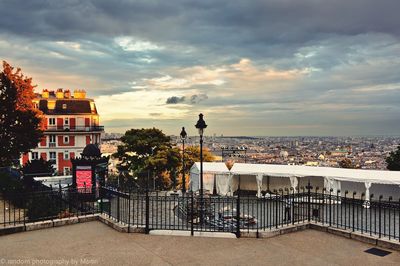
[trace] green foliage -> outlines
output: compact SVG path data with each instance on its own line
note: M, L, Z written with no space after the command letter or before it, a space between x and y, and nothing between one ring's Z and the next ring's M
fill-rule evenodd
M132 129L127 131L121 139L123 144L119 146L117 152L113 155L121 161L119 168L121 172L129 173L130 178L138 177L136 182L140 187L145 187L149 176L152 180L152 176L160 177L167 172L169 176L175 174L180 164L179 151L175 148L172 147L170 137L166 136L161 130L155 128L145 129ZM164 188L164 182L163 183L160 178L157 179L158 184Z
M54 174L54 169L51 162L50 161L46 161L42 158L38 159L40 160L33 160L26 163L22 169L23 175L24 175L23 179L25 187L28 188L33 188L35 185L34 177L38 177L51 176Z
M387 167L388 170L395 171L400 171L400 146L399 144L396 151L392 151L386 159Z
M118 151L113 155L121 161L119 168L121 173L119 177L110 182L119 182L120 186L127 184L131 186L145 188L148 182L150 187L153 187L153 181L157 188L168 189L172 188L174 183L179 187L182 182L182 151L177 147L172 146L170 138L164 134L161 130L154 128L149 129L129 129L121 139L123 144L118 147ZM199 146L187 146L185 149L185 172L187 173L194 162L200 162L200 150ZM207 149L203 148L203 161L208 162L214 160L214 157ZM188 185L188 176L186 179Z
M25 77L20 73L20 69L15 70L7 63L3 61L3 70L0 74L0 147L0 166L7 166L12 165L13 161L19 158L20 154L26 152L35 147L36 147L42 136L41 123L41 117L39 111L34 108L32 101L34 97L33 87L31 84L31 79Z
M24 176L37 177L52 176L54 173L54 169L51 162L47 161L42 158L38 159L40 160L33 160L24 165L22 169Z

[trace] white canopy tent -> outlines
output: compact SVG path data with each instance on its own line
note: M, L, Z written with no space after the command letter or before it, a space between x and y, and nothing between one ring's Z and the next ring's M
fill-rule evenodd
M214 184L214 179L216 182L216 190L219 195L227 195L231 190L229 182L230 178L230 172L225 163L221 162L203 162L203 182L204 190L209 190L207 191L213 192ZM190 182L189 186L192 191L198 191L200 188L200 161L193 164L190 170Z
M359 192L365 192L365 198L369 198L369 196L371 185L376 184L395 185L397 189L400 189L400 172L392 171L373 170L351 169L337 168L284 165L262 164L251 164L235 163L230 171L233 176L253 176L252 180L246 178L244 182L252 182L257 184L257 196L261 196L261 191L263 188L263 177L277 177L290 179L290 187L297 189L300 179L305 177L308 178L319 177L323 179L323 186L329 191L331 188L335 191L341 188L342 181L349 183L360 183L364 184L365 190ZM397 191L392 189L391 189L391 191Z

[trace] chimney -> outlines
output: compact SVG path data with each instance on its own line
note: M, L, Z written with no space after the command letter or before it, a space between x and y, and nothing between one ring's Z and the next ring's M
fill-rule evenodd
M42 98L44 98L48 99L49 97L49 91L47 89L43 89L45 90L42 90L42 96L41 94Z
M64 97L63 89L62 88L58 88L60 89L57 89L56 96L57 99L63 99Z
M84 90L75 89L74 92L74 98L77 99L82 99L86 98L86 91Z
M71 95L70 90L65 90L64 93L64 98L68 98L67 99L71 98Z

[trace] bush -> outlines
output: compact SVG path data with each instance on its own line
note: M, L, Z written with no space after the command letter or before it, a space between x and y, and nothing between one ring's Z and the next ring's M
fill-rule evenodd
M32 196L27 201L26 207L27 209L27 215L30 221L38 221L48 219L57 218L60 212L59 203L60 199L56 197L53 192L47 191L43 193L37 193L29 194Z

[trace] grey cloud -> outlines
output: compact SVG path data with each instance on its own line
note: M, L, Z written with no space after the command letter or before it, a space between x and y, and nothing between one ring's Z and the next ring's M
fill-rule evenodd
M49 1L1 0L0 5L0 58L22 68L25 74L47 86L87 88L90 97L146 90L131 84L140 85L142 81L169 74L173 76L179 69L195 66L216 67L233 64L245 57L251 60L255 68L270 68L278 70L303 69L317 69L303 78L284 85L276 84L277 90L270 91L271 84L250 84L245 88L231 86L228 79L223 86L196 85L192 88L176 89L173 94L185 94L186 98L175 96L161 100L167 104L187 103L190 113L220 107L217 112L212 113L216 120L215 127L222 131L221 121L229 116L229 110L239 110L243 112L241 123L245 123L249 128L261 126L250 133L262 130L279 135L279 130L268 131L268 125L306 124L310 121L326 128L315 132L325 133L335 129L339 132L342 128L340 119L353 114L356 121L351 129L343 130L344 134L381 133L384 124L389 132L399 132L398 124L389 126L390 122L398 122L400 97L398 72L400 62L395 55L400 54L400 17L398 13L400 2L396 0L339 0L335 1L307 0L290 1L286 0L224 1L209 0L197 1L178 0L168 1L159 0L151 1L104 0L88 1ZM163 46L164 50L150 51L125 51L114 42L114 37L129 36ZM113 127L145 124L151 126L154 121L116 121L106 124ZM389 90L360 92L355 89L386 85ZM79 45L81 50L70 49L57 41L69 41ZM324 109L327 105L346 107L333 111ZM156 123L166 127L178 121L171 120ZM238 130L236 125L226 126L226 130ZM150 113L154 120L159 118L158 113ZM307 134L305 129L297 134ZM153 62L144 62L146 58Z
M181 103L185 101L185 97L183 96L181 97L173 96L168 98L167 97L166 104L176 104Z
M208 96L205 94L198 94L200 95L195 94L196 95L192 95L190 98L190 103L195 104L201 103L200 102L208 99Z
M18 34L54 38L85 37L89 35L103 35L107 36L124 35L135 35L144 37L154 41L171 41L179 39L188 43L208 43L211 37L216 44L224 43L230 47L245 44L256 47L258 43L266 44L288 42L306 42L311 39L317 39L326 34L337 34L354 35L371 32L383 32L395 35L400 35L398 11L400 4L397 0L385 0L381 1L367 0L355 0L351 1L341 0L327 2L310 0L296 1L268 1L262 0L250 1L200 1L177 0L173 1L128 1L124 0L112 1L104 0L82 1L75 0L67 1L45 1L3 0L0 7L0 23L2 30ZM30 12L28 17L25 12Z

